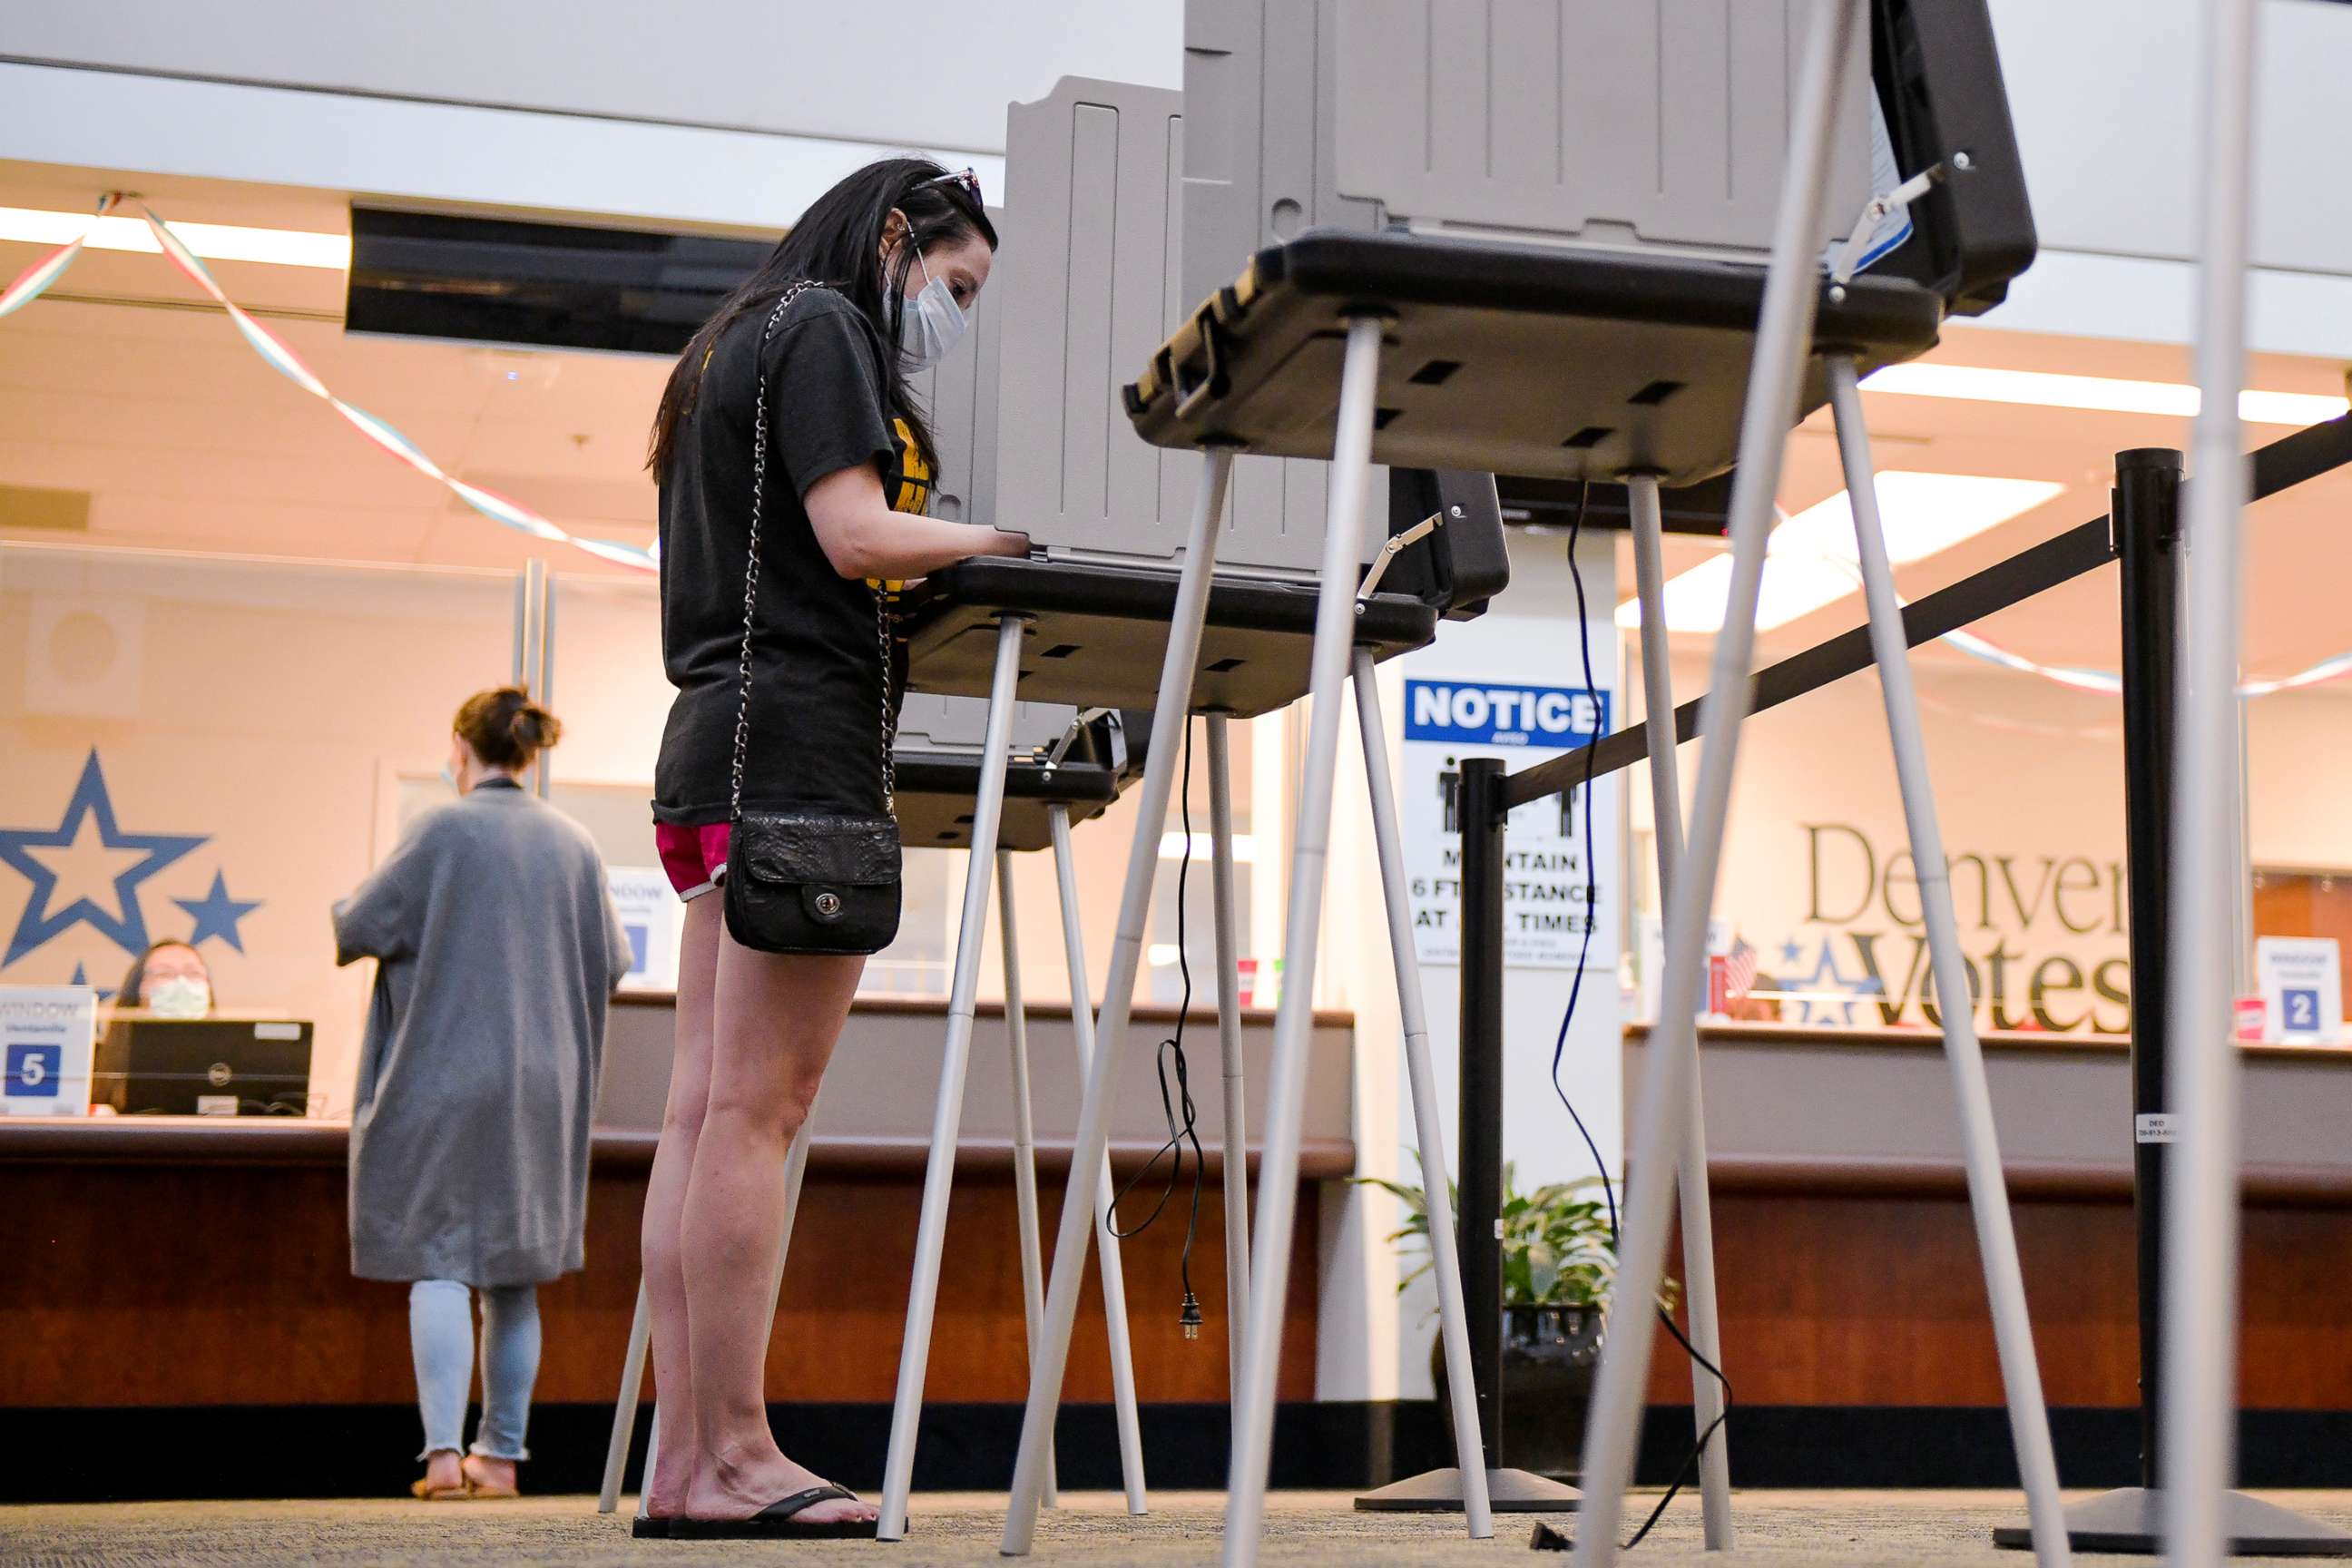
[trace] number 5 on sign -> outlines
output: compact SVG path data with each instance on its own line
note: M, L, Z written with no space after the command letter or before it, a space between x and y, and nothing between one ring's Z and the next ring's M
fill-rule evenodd
M84 986L51 987L0 986L0 1110L10 1115L86 1115L89 1110L95 1018L95 992Z

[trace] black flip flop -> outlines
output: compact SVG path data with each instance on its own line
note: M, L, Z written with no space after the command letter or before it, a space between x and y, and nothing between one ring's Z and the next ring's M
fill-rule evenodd
M666 1539L670 1536L672 1521L669 1517L652 1517L640 1514L632 1518L630 1535L635 1539Z
M874 1539L878 1521L846 1521L817 1522L801 1521L796 1516L811 1506L828 1500L857 1500L856 1494L841 1487L828 1484L805 1489L773 1502L747 1520L713 1521L679 1518L669 1521L669 1538L705 1540L755 1539L796 1540Z

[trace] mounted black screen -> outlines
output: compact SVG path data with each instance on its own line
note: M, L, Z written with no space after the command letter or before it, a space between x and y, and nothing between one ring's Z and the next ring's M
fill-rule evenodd
M346 328L352 331L523 345L676 355L728 292L763 260L773 242L353 207L353 246L346 303Z

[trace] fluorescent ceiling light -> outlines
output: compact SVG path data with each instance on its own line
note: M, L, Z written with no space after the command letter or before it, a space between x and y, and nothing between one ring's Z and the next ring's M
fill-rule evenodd
M1995 369L1916 362L1883 368L1863 382L1864 390L1891 395L2186 417L2194 417L2201 403L2197 387L2188 384ZM2346 397L2248 390L2240 393L2240 418L2251 423L2303 426L2338 417L2348 410Z
M348 270L352 247L348 235L233 226L173 222L172 230L201 258ZM93 220L86 214L0 206L0 240L50 246L68 244L88 231L87 246L89 249L161 254L161 247L142 218L112 216Z
M2041 481L1898 470L1877 474L1874 484L1891 561L1897 566L1926 559L2062 494L2064 486ZM1782 521L1771 535L1760 589L1757 622L1759 629L1771 629L1840 600L1860 585L1849 496L1843 491ZM1719 630L1730 584L1731 560L1723 553L1671 579L1664 587L1669 631L1710 633ZM1618 626L1631 629L1641 626L1639 600L1627 600L1615 613Z

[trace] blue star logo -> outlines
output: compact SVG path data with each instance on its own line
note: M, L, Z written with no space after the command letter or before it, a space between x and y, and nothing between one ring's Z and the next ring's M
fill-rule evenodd
M78 963L68 984L72 985L80 986L89 984L85 964ZM111 998L116 993L113 987L94 987L96 997L101 1002Z
M96 749L92 749L57 828L0 828L0 860L30 880L33 888L0 964L9 965L79 923L88 925L135 957L151 942L137 891L139 885L208 841L206 836L125 833L117 823ZM110 868L89 881L112 884L112 910L80 890L84 879L77 876L76 896L55 910L50 907L68 869L96 858Z
M1792 939L1785 942L1780 950L1781 968L1791 970L1801 961L1802 953L1801 944Z
M194 920L194 929L187 940L190 946L199 946L205 940L217 936L240 953L244 952L237 922L261 906L260 901L236 900L228 896L223 873L216 870L210 891L202 900L178 899L172 900Z
M1835 1004L1807 999L1797 1003L1801 1014L1795 1021L1801 1023L1833 1023L1849 1026L1854 1023L1853 1010L1857 1001L1880 994L1880 986L1866 975L1850 978L1837 966L1832 942L1823 940L1815 966L1810 973L1801 977L1801 990L1818 993L1835 989L1852 994L1857 1000Z

